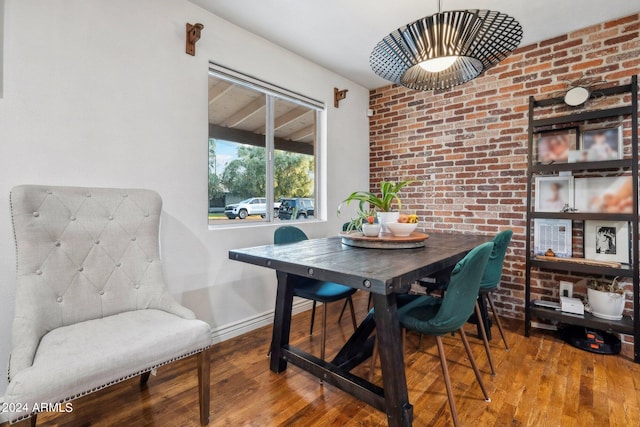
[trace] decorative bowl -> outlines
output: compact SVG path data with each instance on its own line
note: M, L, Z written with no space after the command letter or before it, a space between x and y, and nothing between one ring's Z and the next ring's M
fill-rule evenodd
M386 224L391 233L395 236L401 237L408 236L415 230L418 224L416 223L402 223L394 222L392 223L388 223Z

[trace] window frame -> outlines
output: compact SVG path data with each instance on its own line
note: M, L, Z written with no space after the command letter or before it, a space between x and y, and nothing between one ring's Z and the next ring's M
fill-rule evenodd
M252 222L236 221L217 224L208 223L208 229L239 228L262 226L271 226L276 224L273 207L275 203L274 184L274 159L275 145L274 116L276 99L292 103L315 111L315 141L313 149L314 173L313 189L314 193L314 217L310 220L305 218L304 223L324 221L324 214L317 214L325 211L320 209L323 205L322 195L326 184L322 166L325 160L320 157L321 153L326 153L322 146L325 141L323 137L326 132L325 122L327 113L325 103L304 95L264 81L255 77L241 73L210 61L209 64L208 75L246 87L261 93L265 96L266 102L265 132L266 184L266 203L271 209L267 208L265 218L260 221ZM286 223L303 221L293 218Z

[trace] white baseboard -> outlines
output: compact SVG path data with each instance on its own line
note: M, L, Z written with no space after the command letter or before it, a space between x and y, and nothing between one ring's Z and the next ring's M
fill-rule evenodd
M273 324L274 316L274 311L270 311L243 320L222 326L213 330L212 333L213 344L218 343L233 338L261 327ZM292 309L292 315L311 309L312 301L308 300L300 300L298 301L294 301Z

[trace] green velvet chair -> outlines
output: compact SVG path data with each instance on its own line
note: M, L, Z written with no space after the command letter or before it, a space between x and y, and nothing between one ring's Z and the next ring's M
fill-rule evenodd
M357 327L355 317L355 313L353 305L352 296L356 291L356 289L343 285L331 282L326 282L299 276L294 287L294 296L299 297L313 301L310 328L310 335L312 335L315 317L316 303L319 302L325 304L346 299L351 311L351 315L354 331ZM308 240L308 238L302 230L293 226L282 226L275 230L274 235L274 244L285 244ZM321 359L325 359L326 333L327 313L326 306L322 311Z
M477 380L484 395L486 401L490 401L476 364L467 339L463 327L473 312L475 307L479 291L481 279L493 248L493 242L488 242L473 249L453 268L447 290L443 298L437 298L429 296L420 297L399 309L398 316L402 327L422 334L435 335L450 407L455 427L459 425L447 363L441 336L455 331L459 332Z
M493 240L494 246L481 280L479 293L475 308L475 312L478 326L484 345L492 375L496 374L488 339L486 328L488 322L482 314L479 303L482 298L487 298L506 349L509 350L502 325L496 311L492 296L493 291L497 288L500 283L505 255L513 233L512 230L504 230L496 235ZM435 283L423 283L427 286L431 286L432 289L443 291L447 291L447 279L442 277L437 277Z

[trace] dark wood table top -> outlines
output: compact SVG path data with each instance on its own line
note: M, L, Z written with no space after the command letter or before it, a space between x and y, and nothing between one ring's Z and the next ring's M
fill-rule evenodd
M413 282L423 277L428 276L450 267L465 256L475 246L491 240L490 236L463 234L430 233L423 248L401 249L382 249L360 248L344 245L339 237L313 239L290 244L268 245L228 251L230 259L265 267L291 274L334 282L380 294L399 293L406 293Z

